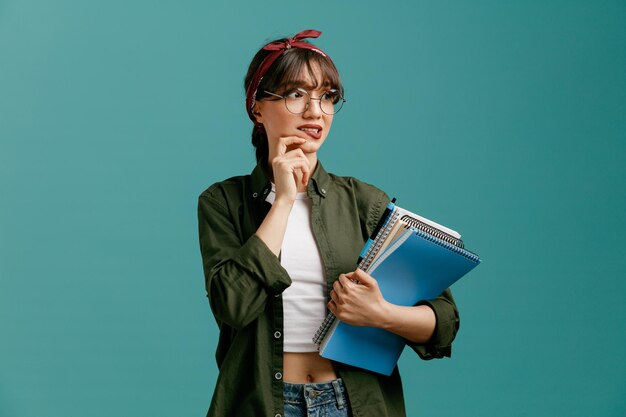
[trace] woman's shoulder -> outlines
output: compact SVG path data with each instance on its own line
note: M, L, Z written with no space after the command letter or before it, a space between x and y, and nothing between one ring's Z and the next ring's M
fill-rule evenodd
M232 202L243 199L248 194L256 198L258 193L262 193L268 187L269 181L261 165L257 164L250 174L234 176L215 183L210 186L200 194L200 198L211 199Z
M219 205L226 206L227 202L231 203L238 199L243 197L248 184L250 180L250 175L238 175L214 183L200 193L199 198L201 200L210 201Z
M214 183L209 186L203 191L201 192L200 196L210 196L216 193L216 191L226 189L239 189L243 188L246 182L250 175L244 175L234 176Z
M339 189L343 189L363 198L372 198L377 200L383 198L388 198L387 194L382 190L376 186L352 176L341 176L329 173L329 177L330 177L334 186Z

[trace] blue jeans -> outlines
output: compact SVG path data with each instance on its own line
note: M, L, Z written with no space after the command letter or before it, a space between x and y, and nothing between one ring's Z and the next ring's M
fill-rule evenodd
M351 417L351 413L347 397L347 392L341 378L325 383L298 384L284 383L284 417Z

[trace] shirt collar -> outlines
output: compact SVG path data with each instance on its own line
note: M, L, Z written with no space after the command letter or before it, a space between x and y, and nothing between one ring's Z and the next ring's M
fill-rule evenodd
M271 189L271 183L269 178L266 173L262 163L258 163L251 173L251 197L255 200L260 198L265 199ZM331 177L330 176L323 167L320 161L318 159L316 168L309 182L308 191L309 198L314 194L316 194L322 197L326 197L328 192Z
M314 193L322 197L326 197L329 189L331 177L326 171L320 161L318 159L316 168L309 182L308 190L308 194L310 198Z

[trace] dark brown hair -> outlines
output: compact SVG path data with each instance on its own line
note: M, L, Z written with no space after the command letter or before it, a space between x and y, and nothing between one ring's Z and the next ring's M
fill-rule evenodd
M338 90L341 96L344 97L344 92L337 69L331 61L319 53L308 49L298 48L290 48L285 51L270 67L260 83L256 95L257 101L267 97L265 90L282 95L292 88L302 86L301 75L304 68L311 75L315 83L314 88L321 87L317 84L322 82L322 86ZM266 165L269 155L268 140L264 127L254 125L252 132L252 143L256 150L256 160ZM265 58L271 51L261 49L256 53L249 66L244 82L244 91L247 90L257 70ZM317 77L314 68L319 68L320 73ZM284 42L285 38L277 41Z

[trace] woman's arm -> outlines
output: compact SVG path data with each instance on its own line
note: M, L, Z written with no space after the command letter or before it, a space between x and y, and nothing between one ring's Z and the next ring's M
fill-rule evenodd
M245 326L258 317L265 307L268 293L275 295L280 293L292 283L288 274L280 264L278 257L284 236L289 215L298 190L298 180L306 186L310 173L309 162L300 149L295 149L287 152L288 146L305 142L303 138L287 137L279 140L273 154L272 166L276 187L276 197L272 207L255 233L242 245L224 202L209 193L205 193L200 197L198 210L200 243L204 269L207 293L213 313L217 320L237 329Z
M338 280L334 284L330 295L331 299L328 306L335 316L346 323L358 326L366 326L383 328L405 338L409 344L423 357L428 358L428 353L419 351L417 346L428 346L423 349L428 350L433 357L450 356L439 352L439 348L449 348L458 328L458 314L451 297L446 299L452 302L441 302L440 298L447 298L445 291L438 299L415 306L400 306L391 304L384 299L378 287L376 280L364 271L358 269L352 273L340 275ZM438 315L446 315L446 320L438 320ZM449 320L450 312L457 320ZM358 284L352 281L358 279Z
M229 212L222 203L223 197L214 195L210 192L205 192L199 197L198 216L200 243L207 294L212 311L219 324L223 323L237 329L244 327L258 317L264 309L268 295L280 294L292 283L287 272L280 264L276 256L258 236L253 235L246 241L242 243L234 225Z
M268 246L275 256L279 255L287 226L288 218L296 198L298 189L306 189L311 170L310 163L300 148L287 151L289 146L301 144L307 140L297 137L280 137L272 155L271 163L275 186L275 199L270 210L255 234Z

